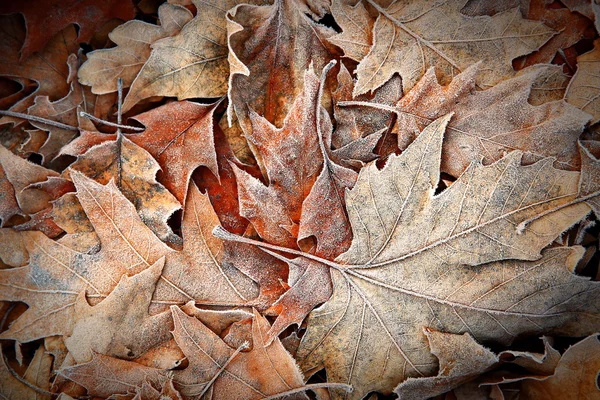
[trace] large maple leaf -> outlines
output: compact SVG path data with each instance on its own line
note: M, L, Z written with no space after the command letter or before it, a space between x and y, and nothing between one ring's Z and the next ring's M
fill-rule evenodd
M459 13L466 1L460 0L427 2L423 1L412 2L402 1L393 2L388 8L383 8L373 0L366 1L380 13L373 28L373 44L367 56L362 59L357 69L358 82L353 94L358 95L375 89L387 81L396 72L400 74L403 80L404 91L409 90L430 66L437 65L440 76L446 81L472 64L482 60L488 68L478 77L478 84L483 87L491 86L513 75L512 59L533 52L553 36L554 32L541 22L523 19L518 9L514 9L491 16L469 17Z
M579 173L554 169L549 158L528 166L520 166L521 152L513 152L489 167L475 161L457 181L439 195L433 195L438 182L443 134L449 119L450 115L431 123L401 156L392 156L382 170L371 164L362 169L355 187L345 196L354 236L351 248L333 262L290 250L284 250L327 265L332 269L333 297L311 313L297 356L304 371L311 374L324 367L331 381L348 383L355 388L350 398L361 398L372 389L389 394L394 386L409 376L431 376L437 367L423 332L424 327L455 333L468 332L476 339L508 344L518 335L539 332L575 335L589 334L600 327L600 309L595 301L600 285L571 273L581 254L580 248L560 248L541 251L563 231L586 215L591 208L584 202L600 194L599 188L580 195L578 188ZM260 247L282 251L279 247L257 242ZM218 236L239 240L217 229ZM342 393L334 391L336 399Z

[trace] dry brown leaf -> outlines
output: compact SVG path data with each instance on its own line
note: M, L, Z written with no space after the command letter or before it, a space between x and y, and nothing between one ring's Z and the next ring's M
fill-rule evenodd
M227 13L227 22L230 72L228 94L229 101L228 112L228 123L232 125L235 114L245 136L252 133L250 109L263 116L269 122L278 127L282 126L287 115L293 107L292 103L302 91L304 74L311 63L318 74L328 62L337 55L337 49L327 40L336 33L331 29L317 23L302 12L303 8L300 0L276 0L273 5L259 6L239 5ZM279 38L274 44L272 38Z
M76 43L77 33L74 27L70 26L55 35L48 43L43 50L20 62L18 50L21 46L25 36L25 32L21 26L21 21L17 14L8 16L0 16L1 24L3 28L2 36L0 40L0 53L4 54L0 62L0 76L11 78L23 78L35 81L38 86L35 91L10 107L11 111L25 113L28 107L32 105L36 96L49 96L50 100L57 100L67 95L70 89L67 79L69 75L69 70L67 64L67 59L70 54L77 53L78 47ZM20 122L20 120L3 117L1 123ZM44 63L39 63L40 59L44 59Z
M252 329L254 347L250 352L242 352L229 347L215 334L195 318L187 315L177 307L171 308L175 326L173 335L189 361L189 366L184 370L176 371L174 376L175 386L185 397L198 398L226 399L238 398L242 399L257 399L303 387L303 377L294 360L285 350L278 339L267 347L264 338L269 328L268 321L255 311ZM306 399L305 395L301 392L287 398Z
M58 177L58 173L35 164L21 158L2 146L0 146L0 164L10 185L13 189L15 194L15 198L21 212L25 214L33 214L51 206L49 202L54 198L43 190L29 185L45 181L51 177ZM14 215L7 215L7 219Z
M189 188L182 224L183 250L167 257L167 262L163 272L164 280L158 283L154 299L167 304L183 304L194 299L198 304L215 305L242 305L258 296L259 292L256 282L242 273L235 267L224 260L225 255L224 244L221 239L214 237L211 233L214 227L219 225L219 219L212 208L208 196L199 192L198 188L193 183Z
M131 360L138 357L151 348L169 339L172 327L170 314L166 312L154 315L149 315L149 309L155 287L161 275L164 265L164 256L149 267L137 274L130 277L122 276L118 284L107 297L98 304L92 307L87 301L85 290L81 292L77 299L73 319L73 329L65 339L65 344L71 355L78 364L90 361L94 352L119 358Z
M514 152L488 167L475 163L455 182L439 195L433 195L438 181L443 131L451 116L447 116L429 125L413 144L399 156L392 156L381 171L373 163L361 170L357 183L346 198L354 235L352 247L334 262L319 260L332 268L333 297L309 316L308 329L297 354L304 371L311 374L325 366L330 381L350 383L355 389L350 398L360 398L373 389L389 394L394 386L409 376L431 376L437 363L430 353L421 329L426 326L454 334L468 332L478 341L487 340L508 344L520 333L549 332L580 335L597 329L600 318L598 305L591 300L600 289L600 285L570 273L583 251L579 248L563 248L540 251L562 232L590 211L584 200L599 195L599 189L585 196L578 196L577 181L580 173L554 169L549 158L529 166L520 166L521 152ZM542 281L546 290L538 291ZM553 182L551 190L544 182Z
M77 195L101 242L100 252L89 254L78 253L38 232L22 232L21 236L29 255L29 264L23 267L0 271L1 299L13 301L22 301L29 305L29 309L2 334L2 338L9 338L25 342L48 336L68 334L71 330L74 307L77 297L82 290L88 290L88 298L98 300L109 294L123 274L136 274L151 265L171 250L152 233L139 218L134 207L118 190L113 182L103 186L75 171L71 171L71 177L77 188Z
M594 42L594 50L577 57L578 69L576 73L569 84L565 98L567 102L579 108L593 116L591 124L594 124L600 121L600 77L597 72L600 68L600 38Z
M518 8L490 16L469 17L459 13L466 1L460 0L428 2L424 1L405 1L395 2L386 9L380 6L373 0L366 1L380 12L373 29L373 44L368 54L360 63L357 69L358 82L354 90L355 96L375 90L392 77L397 72L402 78L405 92L412 88L430 66L434 65L443 83L447 83L457 74L478 61L482 61L486 67L478 77L477 82L480 87L488 87L514 75L512 59L533 52L554 35L553 31L540 22L522 19Z
M96 353L94 353L91 361L58 371L60 375L73 381L86 388L89 396L97 396L105 398L115 394L120 394L135 393L136 388L141 388L145 382L149 382L155 386L160 387L162 382L166 381L165 371L144 366L134 362L119 359Z
M137 134L124 134L125 137L148 152L158 163L163 171L160 180L164 185L177 199L180 203L184 204L190 177L195 168L205 165L214 175L218 177L218 168L213 135L213 114L218 104L202 104L186 101L168 103L132 118L145 125L145 132ZM62 149L61 153L70 155L79 156L95 145L108 141L114 141L117 136L93 132L84 131L80 137ZM152 173L152 180L156 171L148 171Z
M198 11L196 17L186 24L177 35L156 41L151 45L152 53L133 82L123 105L124 113L141 100L154 96L173 96L180 100L198 97L220 97L226 94L229 69L227 61L228 53L225 14L228 9L238 4L238 0L229 0L224 4L218 1L208 1L194 0L193 3ZM263 3L263 0L251 0L251 2Z
M135 205L141 219L161 240L174 245L180 245L181 240L171 229L167 224L168 219L181 205L173 195L162 185L156 181L156 175L160 167L151 154L125 137L121 141L115 140L105 142L91 148L70 165L70 169L80 172L104 185L113 179L118 189ZM68 170L62 175L69 180L70 175Z
M182 27L193 18L192 13L184 7L171 4L162 4L158 10L158 18L162 25L155 25L137 20L129 21L111 31L108 36L117 46L113 48L96 50L87 54L88 59L82 66L78 72L78 78L80 83L91 87L92 92L96 94L104 94L117 91L117 80L119 76L123 81L123 88L129 88L138 73L150 56L152 44L162 38L178 34Z
M374 22L361 1L357 2L354 6L343 0L332 0L331 12L335 20L342 30L342 33L334 36L330 39L331 42L344 50L344 56L359 62L367 55L372 44L372 30Z
M547 378L535 379L527 379L522 382L520 397L525 400L543 399L588 400L597 399L600 395L600 389L597 382L597 377L600 372L600 342L597 334L590 336L567 349L560 359L553 375Z
M50 374L52 370L52 356L46 353L44 346L40 346L31 361L28 368L23 377L15 378L15 372L6 363L6 357L0 347L0 396L6 399L29 399L44 400L51 399L51 396L40 393L36 388L47 391L50 389Z
M436 331L428 328L424 328L424 333L431 349L431 353L439 359L439 371L437 376L424 378L409 378L393 390L400 398L427 399L442 394L461 384L474 378L496 365L499 361L498 356L477 342L467 333L456 335Z
M398 134L399 147L403 149L432 121L450 112L455 113L448 127L442 157L442 171L458 177L472 162L482 157L485 165L497 161L507 152L521 149L525 154L525 162L530 163L545 157L556 157L556 165L565 169L579 169L580 163L577 140L590 117L562 100L534 106L527 101L533 84L547 67L537 66L521 71L519 75L484 91L475 91L476 74L481 66L473 66L454 78L448 86L439 85L433 69L429 70L411 91L396 104L398 119L394 129Z

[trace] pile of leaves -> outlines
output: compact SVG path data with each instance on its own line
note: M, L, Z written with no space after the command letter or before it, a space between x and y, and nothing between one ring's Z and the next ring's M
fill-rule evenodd
M397 0L135 0L38 0L3 2L0 8L0 164L0 397L10 399L94 398L129 399L351 399L397 397L404 399L600 399L600 281L597 219L600 212L600 5L592 0Z

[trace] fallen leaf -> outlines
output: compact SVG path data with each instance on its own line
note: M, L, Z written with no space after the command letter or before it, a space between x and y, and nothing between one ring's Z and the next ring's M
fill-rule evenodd
M475 163L455 182L439 195L433 196L438 180L443 131L451 116L446 116L432 124L399 156L392 156L380 172L373 163L361 170L357 183L346 198L354 235L351 248L334 262L320 260L332 268L333 297L309 316L307 332L298 351L301 367L310 375L325 366L330 381L350 383L355 389L350 398L360 398L373 389L386 393L409 376L432 376L436 365L421 330L425 326L455 334L468 332L478 341L486 340L507 344L521 333L550 332L579 335L589 333L598 323L597 304L590 300L600 288L598 284L574 275L570 272L583 252L578 248L563 248L538 251L590 211L575 188L579 173L554 169L549 158L529 166L519 166L521 153L515 152L487 167ZM551 192L542 182L554 182ZM586 319L579 318L581 312L587 315ZM398 306L405 310L398 315Z
M401 398L427 399L444 393L474 378L496 365L499 361L498 356L477 342L467 333L457 335L440 332L424 327L424 333L431 349L431 353L439 359L439 371L437 376L424 378L408 378L394 389L394 393Z
M77 189L77 195L101 242L100 252L89 254L78 253L48 238L40 232L22 232L21 237L29 255L29 265L0 271L1 299L13 301L22 301L29 305L27 311L12 324L8 330L2 333L2 338L16 339L23 343L47 336L68 334L72 328L74 307L77 297L82 290L88 290L88 298L101 299L110 293L123 274L136 274L151 265L171 250L153 234L138 217L134 207L118 190L113 182L104 186L75 171L71 171L71 177Z
M78 78L80 83L91 87L92 92L96 94L105 94L117 91L117 80L119 76L123 81L123 88L129 88L151 53L151 45L158 40L168 36L172 36L178 34L182 27L193 18L192 13L184 7L172 4L162 4L158 10L158 18L162 25L154 25L138 20L131 20L111 31L108 36L117 46L113 48L96 50L87 54L88 59L82 66L78 72Z
M70 54L77 52L78 47L76 43L77 34L74 27L70 26L57 33L39 53L33 55L22 61L19 60L18 50L23 42L25 33L21 25L21 20L15 15L9 16L0 16L1 25L4 27L0 41L0 52L4 55L0 61L0 76L12 78L23 78L35 81L38 86L36 90L10 107L10 111L24 113L34 102L35 96L49 96L49 100L57 100L67 95L70 89L67 79L69 75L69 70L67 64L67 59ZM12 123L19 123L23 121L5 116L0 120L1 124ZM44 63L40 64L39 59L44 59Z
M68 334L65 340L66 347L77 363L91 362L93 352L120 358L132 360L151 348L169 339L171 326L171 318L168 312L154 315L149 315L149 309L155 287L161 275L164 265L164 258L161 258L151 266L137 274L130 277L123 275L117 285L107 297L94 307L90 306L86 298L85 290L78 296L74 311L72 332Z
M50 376L52 364L52 357L45 353L44 347L40 346L36 352L24 376L16 378L14 370L6 364L6 356L0 347L0 395L7 399L13 399L22 398L46 400L52 397L40 393L38 389L49 390L50 386Z
M111 0L99 3L92 0L79 1L75 0L37 0L24 3L6 2L0 8L0 14L6 14L18 12L24 15L27 32L26 38L21 49L21 60L25 59L37 51L43 50L45 44L60 31L71 24L77 24L79 28L77 38L77 43L86 42L90 39L97 29L112 18L127 20L134 18L134 7L131 1Z
M342 0L333 0L331 10L332 15L337 23L342 28L342 33L333 36L329 41L344 50L344 56L360 62L368 53L373 41L372 34L372 30L374 22L361 1L358 2L353 6Z
M561 100L534 106L527 102L532 85L545 68L534 67L485 91L475 91L476 74L479 67L473 66L454 78L448 86L441 86L431 68L411 91L396 104L398 118L394 129L398 134L399 147L405 148L422 129L436 119L449 112L454 112L444 143L442 171L457 177L472 163L482 157L485 165L499 160L507 151L522 150L525 154L525 162L530 163L545 157L556 157L556 164L562 168L574 170L580 166L579 153L576 142L590 117Z
M292 103L303 90L304 73L311 64L318 74L331 59L337 56L337 49L327 41L336 33L332 29L316 23L308 16L303 13L301 2L297 0L276 0L273 5L260 6L240 5L227 12L227 22L230 72L228 94L228 123L232 124L235 115L241 128L245 135L250 135L252 131L252 116L251 110L259 114L276 127L280 127L293 107ZM272 38L279 38L274 44ZM289 49L295 49L292 53Z
M180 100L199 97L217 98L226 94L227 80L229 69L227 58L228 54L225 15L226 10L238 4L238 0L228 0L225 5L220 2L194 0L193 3L198 11L196 17L186 24L177 35L158 40L151 45L152 51L150 56L133 82L122 107L125 113L141 100L154 96L171 96L176 97ZM253 0L261 3L261 0Z
M380 6L373 0L366 1L380 13L375 23L373 30L373 44L368 54L360 63L357 69L358 82L354 90L355 96L375 90L392 77L395 72L400 74L405 92L412 88L430 66L435 65L442 82L446 83L469 66L481 60L487 67L478 77L477 85L486 88L514 75L512 64L513 59L536 50L556 33L540 22L522 19L518 9L514 9L491 16L469 17L459 13L466 1L458 0L431 3L425 2L395 2L387 8Z
M597 73L600 63L600 39L594 42L594 50L577 57L578 69L568 86L565 98L567 102L594 116L590 124L594 124L600 121L600 79Z
M540 379L526 379L521 384L521 399L576 399L589 400L597 398L600 394L597 381L597 376L600 372L600 344L597 334L588 337L567 349L560 359L553 375L549 377Z
M97 353L93 353L92 361L64 369L59 371L60 375L69 379L77 383L86 388L89 396L97 396L105 398L115 394L125 394L129 392L135 392L136 388L142 387L145 382L151 382L153 385L158 386L167 379L164 371L144 366L137 363L103 355Z
M303 376L292 358L285 350L278 339L266 347L264 336L269 328L268 321L255 311L252 327L254 347L251 352L241 352L239 348L235 350L226 345L220 338L195 318L187 315L177 307L171 307L175 328L173 335L189 361L189 365L186 369L176 372L174 376L175 385L183 396L200 398L206 394L215 399L229 399L233 398L258 399L303 387ZM288 398L302 399L307 397L301 392Z
M181 206L175 197L162 185L156 181L156 175L160 168L151 154L125 137L121 141L115 140L105 142L91 148L70 165L70 170L78 171L102 184L106 184L113 179L117 187L135 206L141 219L161 240L174 245L181 245L181 239L173 232L167 223L168 218ZM68 169L63 176L69 180L70 175Z

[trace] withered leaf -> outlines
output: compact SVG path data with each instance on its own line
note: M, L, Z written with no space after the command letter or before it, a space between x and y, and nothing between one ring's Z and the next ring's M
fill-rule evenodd
M79 384L87 389L89 395L94 396L99 396L105 398L115 394L125 394L129 392L133 393L146 382L150 382L154 385L160 387L160 383L166 381L165 371L153 368L147 367L137 363L103 355L98 353L94 353L91 361L58 371L63 376Z
M380 13L373 28L373 44L368 54L360 63L357 69L358 82L354 90L354 96L375 90L389 79L396 71L402 78L405 91L411 89L429 67L435 65L442 82L446 83L455 75L474 63L483 60L487 68L478 76L477 82L480 87L488 87L514 75L512 59L533 52L554 35L553 31L540 22L522 19L518 8L499 13L491 17L487 16L469 17L459 13L466 1L462 0L428 2L424 1L405 1L395 2L387 8L380 7L374 0L366 1Z
M167 224L168 219L181 205L173 195L162 185L156 181L156 174L160 168L158 163L148 152L125 137L120 141L114 140L102 143L91 148L77 159L70 167L70 169L80 172L102 184L105 184L112 180L127 199L134 204L140 217L160 239L172 244L179 244L181 240L171 229ZM68 169L63 176L70 178Z
M134 207L118 190L112 181L104 186L75 171L71 171L71 177L77 189L77 196L101 241L101 250L93 254L82 254L48 238L40 232L22 232L21 237L29 255L29 262L27 266L0 271L1 300L22 301L29 305L27 311L13 323L8 330L2 333L2 338L9 338L24 342L47 336L68 334L72 327L74 307L77 297L83 290L87 290L89 299L102 299L116 287L121 276L135 274L150 266L171 250L153 234L139 218Z
M183 205L190 177L195 168L205 165L216 176L218 176L218 168L215 150L213 128L213 114L217 104L211 104L207 105L186 101L170 103L133 117L145 126L145 132L137 134L124 134L125 137L148 152L159 164L163 172L160 180L164 185L177 199ZM67 146L62 149L62 154L66 154L79 156L95 145L108 141L114 141L117 136L95 132L83 131L81 136ZM152 176L147 176L153 181L156 170L152 170ZM126 161L130 158L123 156Z
M594 49L591 51L582 55L577 58L578 65L578 69L569 84L565 97L566 101L575 106L592 115L592 124L597 123L600 119L600 78L597 71L600 67L600 40L594 41Z
M23 14L25 18L27 33L25 41L21 49L21 59L25 59L35 52L42 50L47 41L64 28L70 24L76 23L79 28L77 37L78 43L89 41L96 30L112 18L127 20L132 19L135 15L132 0L111 0L100 2L89 0L80 1L76 0L40 0L23 3L15 2L4 2L0 8L0 14L19 12Z
M332 0L331 12L335 20L342 30L342 33L333 36L330 41L344 50L344 56L359 62L367 55L372 44L372 30L374 22L361 1L358 2L353 6L342 0Z
M592 299L600 289L600 285L570 273L583 251L579 248L562 248L540 251L564 230L589 212L584 196L578 197L577 181L580 173L554 169L549 158L528 166L520 166L521 152L514 152L488 167L474 162L457 181L439 195L433 195L438 179L443 134L450 115L434 122L399 156L392 156L381 171L373 163L361 170L357 183L347 194L346 199L354 236L351 248L334 262L320 260L332 268L333 298L309 315L308 329L297 352L301 367L310 374L325 367L330 381L350 383L355 389L350 398L360 398L373 389L389 394L394 387L409 376L431 376L437 363L429 351L422 328L428 326L434 329L457 334L468 332L478 341L486 340L507 344L522 332L548 332L581 335L597 329L600 316L598 306ZM552 182L550 190L544 182Z
M173 336L189 360L189 366L184 370L176 371L174 377L175 387L186 397L195 398L231 399L232 398L259 399L303 386L303 377L295 362L278 340L266 346L264 337L269 328L268 321L255 311L252 329L254 348L249 352L244 352L230 348L215 334L195 318L187 315L174 305L171 309L175 326ZM301 393L288 397L300 399L307 398Z
M36 352L24 376L19 379L13 375L14 371L12 371L6 363L5 355L0 347L0 396L7 399L13 399L22 398L46 400L51 398L51 396L43 395L34 389L36 387L46 391L50 388L50 383L49 379L52 368L52 357L45 353L44 347L40 346Z
M152 51L150 56L133 82L123 105L123 110L127 111L141 100L153 96L176 96L179 100L198 97L220 97L226 94L229 69L227 61L228 54L225 15L226 10L237 4L238 0L228 0L225 5L217 1L206 1L194 0L193 3L198 11L196 17L186 24L177 35L158 40L151 45Z
M70 54L77 52L78 47L76 43L77 33L74 27L70 26L57 33L46 45L43 50L22 61L19 60L18 50L21 46L25 33L20 24L20 20L16 14L9 16L0 16L1 23L4 28L0 42L0 52L4 55L0 61L0 76L12 78L23 78L35 81L38 86L36 90L10 107L11 111L24 113L33 103L36 96L49 96L50 100L57 100L67 95L70 89L67 79L69 75L69 70L67 64L67 59ZM3 123L22 121L6 117L0 120ZM44 59L44 63L39 63L40 59Z
M164 258L161 258L151 266L137 274L130 277L123 275L117 285L107 297L94 307L90 306L86 298L85 290L81 292L75 305L75 310L73 318L73 329L67 336L65 340L66 347L77 363L82 363L90 361L94 352L129 360L136 358L154 346L169 339L172 327L170 314L166 312L154 315L149 315L149 309L156 284L160 278L164 265Z
M547 378L537 379L525 379L521 385L521 397L526 400L543 398L550 399L578 399L591 400L600 396L600 389L597 382L597 377L600 372L600 341L597 334L588 337L567 349L560 359L553 375Z
M333 58L337 55L337 49L327 40L336 33L332 29L319 24L303 13L302 2L297 0L276 0L273 5L261 6L239 5L227 13L227 21L230 71L228 97L230 102L228 108L228 121L231 126L235 115L245 135L249 135L252 130L251 110L263 116L269 122L280 128L293 106L292 103L302 91L304 72L312 64L317 74ZM279 38L274 43L272 38Z
M525 160L530 163L545 157L556 157L556 165L565 169L577 169L580 164L577 140L590 116L579 111L562 100L534 106L527 101L533 84L546 68L536 66L487 90L475 91L476 76L481 66L472 66L454 78L448 86L442 86L438 82L434 72L431 68L408 94L396 104L398 116L394 130L398 133L399 148L404 149L422 129L436 119L449 112L455 113L448 127L442 157L442 171L457 177L474 161L483 156L484 165L499 160L507 151L522 150L525 154Z
M151 54L151 44L164 37L176 35L186 23L193 18L191 12L184 7L172 4L162 4L158 10L158 15L161 25L155 25L137 20L131 20L111 31L108 36L117 46L113 48L96 50L87 54L88 59L82 66L78 72L78 78L81 83L91 87L92 92L96 94L103 94L117 91L117 77L123 79L123 88L129 88L140 70Z

